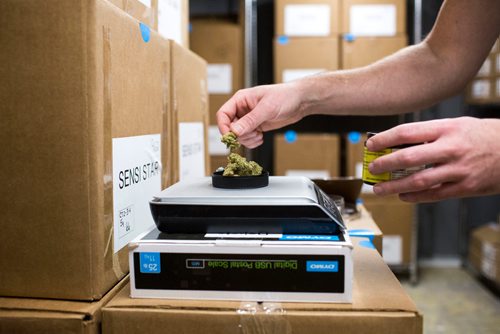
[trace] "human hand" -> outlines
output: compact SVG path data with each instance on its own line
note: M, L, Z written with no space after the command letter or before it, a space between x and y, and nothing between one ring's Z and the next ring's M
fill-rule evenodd
M455 197L464 197L486 195L500 192L500 120L494 119L480 119L467 117L404 124L378 134L367 140L367 148L372 151L379 151L385 148L405 144L425 144L408 147L378 158L370 164L369 169L373 175L405 168L424 165L432 165L432 167L418 172L402 179L380 183L374 186L374 192L379 195L399 194L401 200L412 202L430 202Z
M263 143L263 132L279 128L296 122L304 117L304 113L301 109L301 101L298 86L293 83L259 86L238 91L234 96L223 105L217 113L217 119L219 130L223 135L230 131L234 132L237 136L240 143L249 148L255 148Z

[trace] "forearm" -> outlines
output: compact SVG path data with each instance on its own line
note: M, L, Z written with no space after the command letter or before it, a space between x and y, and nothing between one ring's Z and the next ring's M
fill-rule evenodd
M304 95L304 114L369 115L380 115L395 114L413 111L428 106L449 95L456 89L454 78L447 75L446 70L440 60L434 56L425 42L417 46L408 47L385 59L370 66L358 69L326 73L301 81L299 89Z
M496 0L480 0L474 1L454 0L445 2L434 28L426 40L418 45L406 48L374 64L358 69L326 73L296 82L297 90L302 98L301 113L305 115L316 113L324 114L351 115L395 114L413 111L430 106L440 100L460 92L477 71L484 60L499 32L500 10L500 2Z

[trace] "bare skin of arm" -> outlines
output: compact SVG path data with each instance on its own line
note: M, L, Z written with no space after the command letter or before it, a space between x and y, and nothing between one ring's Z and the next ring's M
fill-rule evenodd
M231 130L238 135L240 143L250 148L258 147L263 141L262 132L279 128L294 123L310 114L351 115L386 115L415 111L432 105L441 100L461 91L467 83L477 72L500 32L500 0L445 0L433 30L422 43L404 49L372 65L357 69L325 73L284 84L261 86L239 91L218 111L217 118L220 132L224 134ZM373 188L378 195L400 194L402 200L414 202L428 202L453 197L475 196L500 193L500 119L457 118L405 124L380 133L368 140L367 145L369 149L375 151L402 144L421 143L425 144L404 149L375 160L370 166L370 171L374 174L417 165L427 164L433 167L400 180L381 183Z
M262 132L283 127L296 122L308 115L315 114L348 115L382 115L403 113L427 107L460 91L478 70L491 48L500 31L500 2L496 0L448 0L444 3L432 32L422 43L404 49L384 59L369 66L352 70L330 72L283 84L260 86L239 91L221 107L217 114L219 129L223 135L231 130L238 135L239 142L249 148L258 147L262 142Z

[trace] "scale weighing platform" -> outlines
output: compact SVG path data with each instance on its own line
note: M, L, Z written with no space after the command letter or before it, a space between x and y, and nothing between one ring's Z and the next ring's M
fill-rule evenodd
M157 227L143 234L129 244L129 253L132 297L144 298L200 299L290 302L331 302L348 303L352 301L352 245L339 212L327 196L308 179L300 177L269 177L269 187L258 189L217 189L212 187L209 178L178 183L165 190L151 201L151 208Z

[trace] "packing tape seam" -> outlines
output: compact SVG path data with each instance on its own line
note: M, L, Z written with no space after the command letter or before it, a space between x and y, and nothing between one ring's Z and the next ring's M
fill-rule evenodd
M112 245L114 229L113 208L113 196L112 159L112 100L111 96L112 84L111 72L112 74L111 61L111 33L109 27L103 26L103 96L104 100L103 117L103 159L104 163L103 178L103 184L104 200L103 207L104 211L103 220L105 229L109 226L109 230L104 251L104 262L107 263L107 258L111 257L113 271L117 279L121 278L126 274L122 271L118 255L115 256Z
M236 313L240 315L240 321L238 326L241 333L248 334L263 334L267 333L280 334L292 334L292 327L290 323L286 318L286 310L282 307L281 303L263 302L242 302L236 312Z

